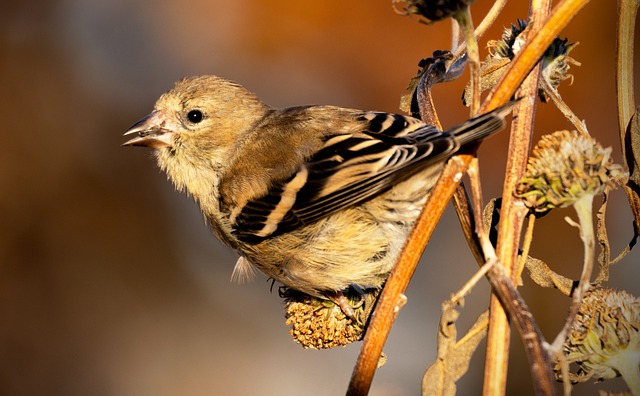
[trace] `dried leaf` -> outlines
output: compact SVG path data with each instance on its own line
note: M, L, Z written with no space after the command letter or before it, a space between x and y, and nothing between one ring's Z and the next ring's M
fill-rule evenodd
M511 60L507 58L496 58L488 57L485 61L481 63L480 71L481 89L481 93L493 87L502 76ZM471 102L471 96L470 81L466 86L463 93L462 100L465 106L469 107Z
M492 243L496 244L498 231L497 227L500 220L500 213L502 201L501 197L496 198L492 198L487 204L483 210L483 222L485 227L489 232L489 237Z
M624 143L626 147L627 159L627 165L630 173L629 178L629 182L633 182L636 188L634 190L637 195L640 185L640 106L636 110L629 123L627 129Z
M486 335L488 326L488 311L483 312L476 320L465 336L456 341L457 330L454 324L460 314L454 305L449 300L443 304L443 312L440 322L440 330L438 336L438 359L426 371L422 383L422 395L435 395L452 396L456 394L456 381L468 371L470 359L481 341Z
M434 52L432 57L420 61L419 65L420 69L415 77L412 78L407 89L409 93L401 97L400 106L401 110L415 117L420 118L425 122L431 125L438 125L437 117L435 114L435 108L431 99L431 89L434 84L451 81L456 79L462 74L466 61L466 56L456 60L449 51L438 51Z
M635 223L634 224L634 233L631 240L619 254L612 260L611 259L610 265L616 264L619 261L627 255L635 245L637 241L640 236L639 231Z
M525 262L525 266L529 272L531 279L540 286L549 288L551 287L556 288L564 294L570 296L573 288L573 280L570 279L558 274L549 268L546 263L541 260L529 256Z
M610 246L606 226L606 211L608 199L608 190L603 191L603 202L596 214L597 223L596 224L596 237L600 247L600 254L598 255L599 269L599 273L594 283L599 284L605 282L609 279L609 268L611 264L610 257Z
M636 227L640 227L640 197L640 107L638 107L629 122L624 138L625 153L627 165L630 174L625 188L636 223Z
M411 114L412 110L415 106L413 104L416 90L421 79L423 75L426 71L429 65L426 63L430 58L426 59L422 59L418 65L420 68L417 73L416 76L412 77L406 89L408 93L401 96L400 101L400 110L406 113Z
M626 191L629 196L631 204L631 208L635 213L640 203L640 198L638 195L640 192L640 107L638 107L628 124L625 137L626 155L627 166L629 170L629 174L627 182ZM597 214L597 238L601 248L601 252L598 256L600 271L594 283L598 284L607 281L609 277L609 267L620 260L629 253L635 244L638 237L638 228L636 223L634 226L634 235L628 245L612 260L610 250L606 227L606 211L609 189L604 190L603 203ZM638 213L633 214L638 218Z

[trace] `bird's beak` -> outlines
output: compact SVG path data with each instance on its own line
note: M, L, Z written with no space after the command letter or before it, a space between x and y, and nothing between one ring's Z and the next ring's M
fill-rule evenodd
M157 149L161 148L170 147L174 145L176 134L169 125L170 121L165 112L155 110L136 123L126 131L124 135L138 134L139 135L123 143L123 146L144 146Z

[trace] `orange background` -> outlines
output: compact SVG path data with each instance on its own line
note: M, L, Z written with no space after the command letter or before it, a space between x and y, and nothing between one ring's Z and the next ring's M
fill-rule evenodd
M252 284L239 285L228 282L237 255L219 244L204 226L196 205L173 189L156 167L148 150L120 147L125 129L150 111L156 98L184 75L212 73L240 81L269 104L277 107L313 103L398 112L399 98L422 58L450 46L450 22L427 26L394 13L390 1L214 1L192 0L157 2L140 0L86 1L38 1L4 1L0 19L0 273L0 395L323 395L344 393L361 344L328 351L307 351L293 343L284 324L281 301L261 274ZM452 210L447 211L408 290L409 302L401 312L385 349L389 362L376 374L371 395L418 395L422 372L436 358L435 341L441 302L461 286L476 270ZM615 2L593 1L561 35L581 44L570 54L583 65L571 67L574 84L563 83L559 90L578 116L585 119L592 134L620 158L614 96ZM582 249L577 232L561 219L573 211L557 211L537 224L533 253L559 272L577 279L581 267ZM569 302L555 290L541 290L525 276L523 292L547 339L555 337ZM508 134L502 133L484 143L479 153L486 199L500 195ZM465 120L468 110L459 103L464 80L436 87L434 93L444 126ZM632 236L631 216L622 193L615 193L608 220L614 255ZM640 295L639 255L637 250L613 268L610 285ZM508 394L531 394L528 367L515 336ZM535 136L571 127L551 104L538 107ZM468 300L460 322L460 333L488 303L488 286L483 281ZM460 395L479 393L482 377L482 348L469 374L459 382ZM513 2L487 37L499 38L502 28L527 15L525 2ZM476 23L485 14L488 1L474 7ZM581 385L574 394L594 394L594 385ZM619 381L604 384L617 390L624 387Z

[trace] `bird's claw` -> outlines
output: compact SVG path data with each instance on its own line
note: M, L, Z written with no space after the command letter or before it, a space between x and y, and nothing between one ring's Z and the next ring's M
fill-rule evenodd
M364 303L364 299L360 298L356 304L352 305L352 304L342 291L335 291L331 292L325 292L326 297L338 306L346 316L358 324L360 322L356 316L355 310L356 310L362 307ZM361 297L365 294L361 290L356 290Z

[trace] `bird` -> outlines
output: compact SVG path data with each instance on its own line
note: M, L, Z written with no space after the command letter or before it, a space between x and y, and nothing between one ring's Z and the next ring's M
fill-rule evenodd
M238 252L240 256L233 272L241 277L257 269L282 285L314 297L335 301L349 316L350 310L344 299L346 289L378 289L383 286L446 161L461 150L473 150L481 140L504 127L513 102L443 131L416 118L391 113L359 110L327 105L305 105L278 109L266 105L256 95L234 81L212 75L184 77L158 99L152 112L129 128L124 135L133 137L124 146L145 146L153 149L157 163L179 191L184 191L198 203L206 222L221 241Z

